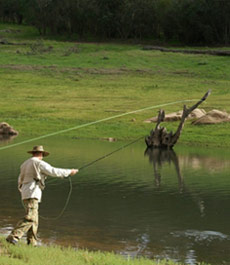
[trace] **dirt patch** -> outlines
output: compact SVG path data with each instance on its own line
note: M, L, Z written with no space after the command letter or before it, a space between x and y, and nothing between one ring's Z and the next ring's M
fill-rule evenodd
M186 70L184 71L165 71L157 69L139 69L117 68L92 68L70 67L61 67L52 65L48 66L36 65L7 64L5 65L0 65L0 69L9 69L21 71L42 71L51 70L56 73L62 73L79 74L83 73L97 75L110 75L139 74L144 74L149 75L158 74L165 75L163 74L186 76L195 76L195 74Z
M4 38L0 38L0 44L3 45L27 45L27 43L17 43L11 42Z
M81 72L89 74L95 74L110 75L114 75L130 73L155 73L154 71L146 69L138 69L132 70L134 69L121 68L115 69L117 68L91 68L71 67L64 67L66 68L55 66L50 66L30 65L22 65L8 64L6 65L0 65L0 69L8 69L24 71L45 70L49 69L50 70L63 73L67 72L72 73L77 73Z
M19 33L22 31L18 29L12 29L8 28L10 29L4 29L0 30L0 33Z
M145 46L144 45L143 50L154 50L164 52L180 53L189 54L203 54L219 56L230 56L230 51L228 50L197 50L179 49L171 49L162 47L150 46Z

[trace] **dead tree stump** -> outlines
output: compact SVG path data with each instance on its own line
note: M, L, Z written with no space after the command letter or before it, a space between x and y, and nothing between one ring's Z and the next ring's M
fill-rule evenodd
M160 123L164 121L165 116L165 112L164 110L160 110L158 116L158 118L156 126L154 130L151 130L150 135L145 138L145 140L147 147L162 148L168 149L172 149L173 147L177 142L179 138L183 128L186 119L191 112L199 106L202 102L206 100L206 98L210 95L211 91L209 90L197 103L190 108L187 108L186 104L184 106L181 120L176 132L174 134L172 131L168 132L166 128L160 126Z

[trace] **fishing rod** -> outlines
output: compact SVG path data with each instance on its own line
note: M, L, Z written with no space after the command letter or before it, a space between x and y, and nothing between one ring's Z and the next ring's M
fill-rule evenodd
M141 137L139 137L133 141L127 144L123 145L117 149L96 159L80 167L79 166L79 171L81 171L86 168L87 168L92 165L102 160L107 158L115 153L120 151L135 143L144 138L142 135ZM62 216L66 209L69 203L69 202L72 192L73 187L71 177L68 177L69 181L69 190L67 198L64 206L60 213L55 217L46 217L39 215L41 219L46 220L56 220L60 218Z

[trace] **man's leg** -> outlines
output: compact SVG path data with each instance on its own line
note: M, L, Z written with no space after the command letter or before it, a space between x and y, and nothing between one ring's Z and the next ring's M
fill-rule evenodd
M37 244L37 238L38 222L39 217L38 214L38 210L37 213L34 217L35 222L34 220L33 224L29 230L28 229L27 236L27 242L29 245L36 246Z
M38 223L38 200L36 199L27 199L23 201L26 213L25 217L20 221L19 222L8 237L7 236L7 241L12 243L16 243L21 237L31 229L32 229L33 239L35 240L34 244L36 244L36 238Z

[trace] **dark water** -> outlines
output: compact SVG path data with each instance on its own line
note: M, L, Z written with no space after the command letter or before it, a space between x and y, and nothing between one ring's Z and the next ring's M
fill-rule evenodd
M203 261L213 264L230 264L230 214L229 210L230 200L230 151L221 149L213 150L195 147L176 146L175 152L145 150L145 144L141 141L83 170L77 175L72 178L73 189L69 203L62 217L57 220L40 220L39 235L43 243L54 243L67 246L80 247L96 250L107 250L126 255L137 256L143 255L152 258L168 258L188 264L194 264ZM38 143L32 143L0 151L0 233L7 235L16 222L24 214L17 189L17 178L20 164L29 156L25 153ZM45 160L55 166L66 168L79 167L95 159L120 147L126 142L116 142L76 140L67 140L63 137L42 140L39 144L43 144L52 154ZM51 218L59 215L65 204L70 188L68 179L64 180L49 178L40 209L40 215ZM5 142L0 145L8 144Z

